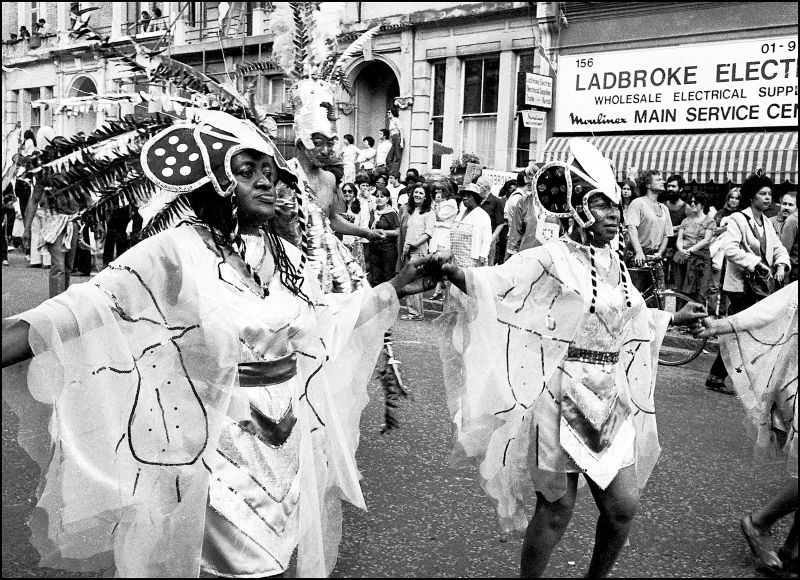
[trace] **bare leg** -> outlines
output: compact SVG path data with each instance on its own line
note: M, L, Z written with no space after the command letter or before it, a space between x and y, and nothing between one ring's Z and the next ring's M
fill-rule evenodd
M763 507L752 512L752 522L755 527L767 533L773 524L783 517L798 509L798 478L789 478L784 485L774 497Z
M603 490L587 477L589 485L600 513L597 523L594 550L587 574L588 578L602 578L609 574L627 540L639 503L639 492L634 465L621 470L607 488Z
M578 474L568 473L567 478L567 490L564 496L554 502L548 502L542 494L538 493L535 511L527 527L521 553L521 578L537 578L542 576L553 550L562 537L572 516L576 497Z

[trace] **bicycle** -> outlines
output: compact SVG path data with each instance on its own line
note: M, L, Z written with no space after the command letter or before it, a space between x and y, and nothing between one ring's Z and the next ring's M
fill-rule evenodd
M635 272L649 271L651 278L652 284L641 292L647 307L662 310L673 314L683 308L687 303L696 301L682 292L666 289L664 283L663 258L647 257L644 267L631 267L628 271ZM667 366L680 366L693 360L701 354L706 345L707 339L694 337L688 328L670 325L662 343L658 358L658 363Z

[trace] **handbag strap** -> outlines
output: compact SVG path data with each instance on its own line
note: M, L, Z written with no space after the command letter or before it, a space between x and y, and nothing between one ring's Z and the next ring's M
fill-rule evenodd
M766 258L766 223L764 223L764 227L763 236L759 234L758 230L754 223L755 220L751 218L747 214L742 213L748 223L752 232L759 242L760 256L762 260L765 264L769 264ZM766 218L762 216L762 220L765 220Z

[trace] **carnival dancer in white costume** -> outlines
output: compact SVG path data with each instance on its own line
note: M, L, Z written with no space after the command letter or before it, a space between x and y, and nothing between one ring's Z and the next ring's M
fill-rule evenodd
M541 576L572 515L579 475L584 473L600 512L593 555L587 577L602 577L609 573L625 542L637 507L640 490L648 479L659 454L653 394L658 350L671 316L667 313L649 310L631 282L619 253L610 246L620 233L620 193L608 161L587 142L573 138L569 163L550 163L535 175L533 191L546 172L563 180L567 192L566 203L581 239L562 238L517 254L501 266L461 269L446 255L438 258L443 273L460 291L452 291L453 302L438 322L442 331L441 350L449 407L458 433L454 457L478 465L484 489L495 504L503 532L526 534L520 563L523 577ZM524 510L523 491L532 483L536 493L536 510L529 523ZM676 313L674 323L686 323L704 316L699 304ZM586 194L573 195L573 187L580 184Z
M781 490L765 505L741 517L741 528L758 566L773 572L780 570L797 573L798 543L797 515L798 499L798 284L794 282L749 308L724 319L705 319L703 337L720 336L720 351L737 393L756 431L755 458L759 469L766 470L786 469L787 479ZM795 519L782 549L776 553L771 533L772 526L780 519L793 513Z
M294 112L296 157L289 160L289 166L297 176L302 194L299 224L302 250L311 268L317 275L324 292L351 292L368 284L364 271L343 242L334 233L361 237L371 241L385 239L384 231L364 228L343 219L344 201L338 188L333 166L342 164L333 151L336 132L337 91L351 91L345 79L345 68L379 30L377 26L366 31L339 54L334 53L345 4L332 2L318 3L287 2L276 4L270 18L270 28L274 35L273 58L293 83L290 91ZM386 399L384 431L399 425L396 410L399 399L408 396L399 371L399 361L393 354L391 332L386 333L379 368Z
M43 478L37 508L31 522L33 541L42 556L41 565L83 571L114 568L120 577L196 577L200 571L228 577L260 577L283 573L298 544L298 575L319 577L331 573L341 534L341 499L364 508L355 460L360 414L367 400L366 387L381 347L381 336L397 317L400 288L418 277L414 264L388 283L347 294L323 294L315 275L302 267L300 252L270 231L277 184L297 181L269 139L255 125L220 112L206 112L157 132L141 147L141 171L160 192L149 201L163 206L148 226L161 231L134 246L89 283L73 285L65 293L3 323L3 367L34 356L27 370L28 391L2 392L20 418L20 444L40 463Z

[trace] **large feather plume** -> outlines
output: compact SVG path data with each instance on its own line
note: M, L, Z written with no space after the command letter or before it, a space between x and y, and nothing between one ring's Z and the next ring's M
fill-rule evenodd
M295 33L294 34L295 25L294 12L292 6L295 3L283 2L279 2L275 4L275 9L270 16L270 30L275 37L272 50L273 58L288 76L295 80L300 80L295 75L296 64Z

